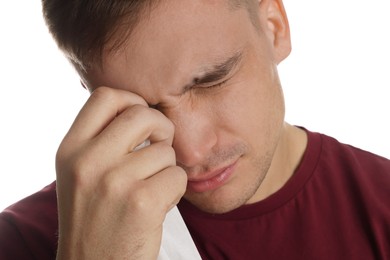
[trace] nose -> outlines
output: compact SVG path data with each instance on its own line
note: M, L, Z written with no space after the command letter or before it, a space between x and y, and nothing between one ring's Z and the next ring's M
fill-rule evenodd
M175 133L173 143L173 147L176 153L176 160L179 165L186 168L190 168L204 164L206 159L211 154L213 147L217 144L216 126L216 122L208 112L196 111L193 110L189 111L185 111L176 111L175 115L171 115L170 119L172 120L175 126Z

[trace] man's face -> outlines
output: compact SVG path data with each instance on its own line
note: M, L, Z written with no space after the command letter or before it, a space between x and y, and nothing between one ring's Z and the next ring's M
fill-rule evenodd
M101 85L131 91L141 96L173 122L175 126L174 147L178 164L186 170L189 180L185 198L201 209L210 212L220 213L229 211L246 203L255 202L259 192L259 187L269 168L283 129L284 119L284 102L276 68L276 64L280 61L275 56L275 50L272 39L272 32L266 29L267 22L259 18L259 26L255 27L246 9L242 8L233 10L225 1L197 1L167 0L158 5L137 27L124 49L105 58L103 72L91 73L87 76L89 87L93 89ZM257 6L261 18L261 7Z

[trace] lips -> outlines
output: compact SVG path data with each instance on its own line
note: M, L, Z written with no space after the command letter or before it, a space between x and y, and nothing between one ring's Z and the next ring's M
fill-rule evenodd
M192 177L194 178L189 177L187 185L187 189L190 191L200 193L198 192L202 192L214 190L222 186L229 180L235 169L237 164L237 161L225 167L212 171L203 173L198 175L200 177Z

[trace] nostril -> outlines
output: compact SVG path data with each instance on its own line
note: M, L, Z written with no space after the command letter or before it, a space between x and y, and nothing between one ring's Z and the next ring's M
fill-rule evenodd
M212 155L213 147L215 146L217 138L212 131L208 130L209 131L198 131L197 133L185 134L178 133L176 132L173 143L173 147L176 153L176 160L179 166L181 166L184 168L192 168L196 166L203 165L209 156L210 157Z

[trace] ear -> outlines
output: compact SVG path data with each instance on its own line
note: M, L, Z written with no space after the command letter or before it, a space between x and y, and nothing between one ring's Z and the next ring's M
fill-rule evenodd
M80 83L83 88L87 90L86 84L84 83L82 79L80 79Z
M260 24L270 42L273 49L275 61L278 64L283 60L288 57L291 51L291 44L290 31L287 17L282 0L259 0L259 14Z

